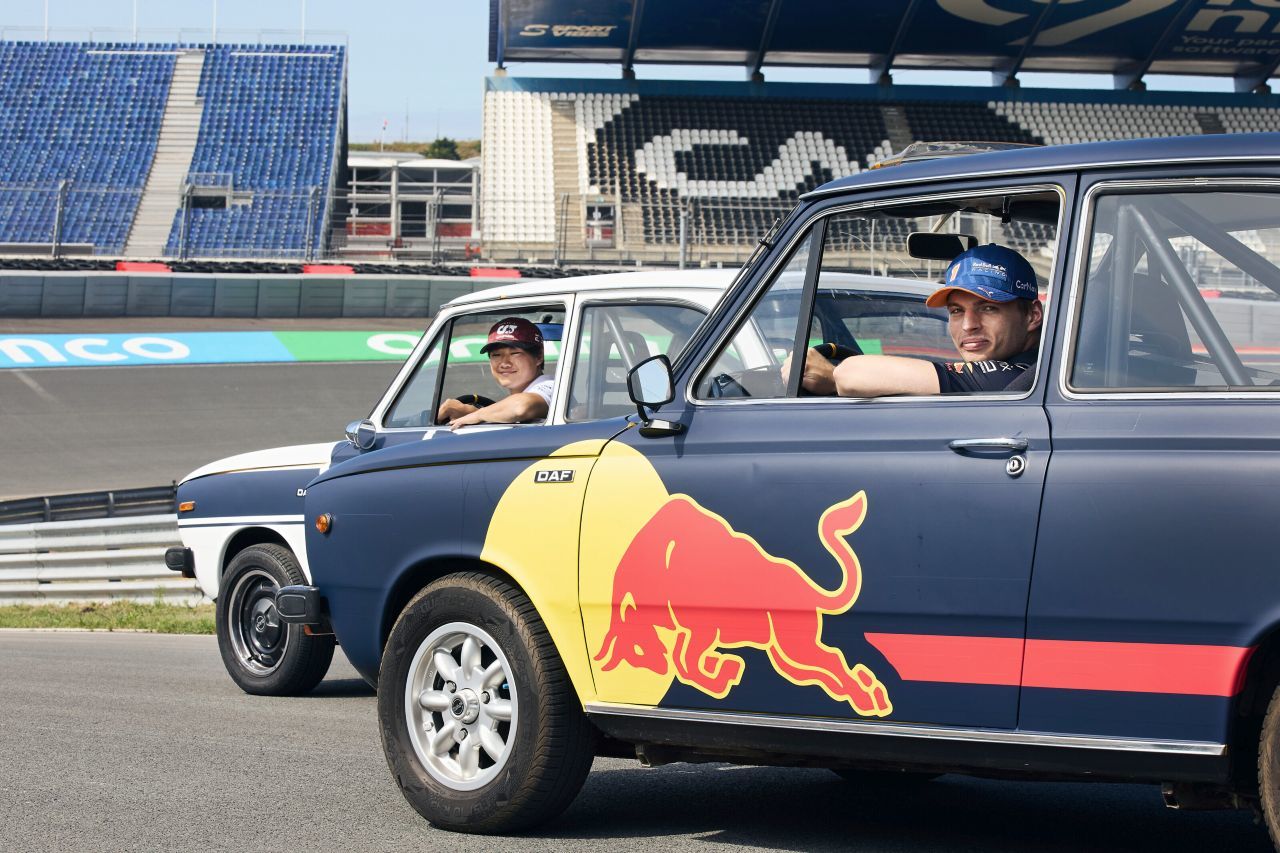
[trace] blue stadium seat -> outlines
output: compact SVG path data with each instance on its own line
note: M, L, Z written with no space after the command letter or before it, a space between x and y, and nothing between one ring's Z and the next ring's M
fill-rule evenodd
M122 253L154 158L178 51L193 46L35 42L0 42L0 205L0 242L48 243L53 239L59 185L68 182L61 240L66 243L92 243L97 253ZM191 172L226 173L237 195L248 194L251 203L224 208L189 211L187 255L301 254L309 244L320 246L340 127L345 81L345 51L343 47L221 45L201 46L208 52L198 94L206 100ZM181 214L174 221L167 250L177 252ZM311 188L319 188L325 203L311 206Z
M344 81L344 49L340 47L222 45L209 48L198 92L205 100L200 134L190 171L229 174L235 194L251 193L251 202L220 209L193 209L187 212L185 253L189 256L235 254L301 255L310 245L320 247L339 128ZM168 250L172 255L181 251L182 213L178 213L171 229ZM320 190L322 203L311 207L311 190Z
M50 242L53 236L59 183L70 181L64 214L62 241L93 244L98 252L117 253L123 248L154 153L176 56L163 48L76 43L0 42L0 143L0 242Z

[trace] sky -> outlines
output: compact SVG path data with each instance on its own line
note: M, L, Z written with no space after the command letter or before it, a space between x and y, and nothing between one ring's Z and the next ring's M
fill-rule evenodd
M0 5L0 39L42 39L46 16L51 38L69 40L89 38L131 40L135 17L140 40L175 41L181 28L183 41L208 41L216 19L219 40L241 39L250 34L266 33L266 40L295 41L305 28L309 40L341 41L349 45L349 138L354 142L377 142L386 121L385 140L476 139L480 137L483 79L495 69L488 59L488 0L384 0L372 4L342 0L4 0ZM513 76L619 77L619 66L512 63L507 68ZM660 79L743 80L743 68L636 66L637 77ZM787 69L764 67L768 81L868 83L866 70ZM989 75L971 72L914 72L894 72L896 83L989 85ZM1022 74L1023 84L1071 88L1108 88L1111 78L1097 75ZM1148 78L1148 87L1230 91L1229 79Z

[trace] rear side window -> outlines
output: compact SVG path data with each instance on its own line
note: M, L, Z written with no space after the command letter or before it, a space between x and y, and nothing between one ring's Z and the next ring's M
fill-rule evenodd
M1280 192L1213 191L1099 195L1094 205L1088 270L1078 310L1077 330L1068 383L1076 391L1172 392L1280 390Z

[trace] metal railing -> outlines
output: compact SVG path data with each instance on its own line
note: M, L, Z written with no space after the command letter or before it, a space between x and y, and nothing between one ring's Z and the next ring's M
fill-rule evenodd
M180 544L175 514L136 517L7 525L0 527L0 604L35 603L49 604L111 600L164 601L192 604L206 600L195 581L182 578L164 565L164 551Z
M55 183L0 185L0 254L16 254L55 257L90 255L119 255L123 253L142 191L77 184L68 180Z
M627 201L619 197L565 193L536 199L487 195L480 203L476 244L483 259L553 261L561 263L654 263L687 266L738 265L750 255L758 240L778 217L787 215L795 203L785 199L673 198L669 200Z
M102 519L170 513L175 511L176 486L165 486L113 491L78 493L0 501L0 536L9 534L9 525L88 519Z

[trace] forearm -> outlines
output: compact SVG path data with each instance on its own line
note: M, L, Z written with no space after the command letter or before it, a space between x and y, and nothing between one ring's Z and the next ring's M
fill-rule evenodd
M856 397L873 397L895 395L918 395L939 394L940 388L936 371L932 363L924 360L895 356L871 355L861 355L848 358L835 368L834 376L837 393L841 396Z
M477 410L464 418L455 419L455 427L478 423L518 423L542 419L546 417L548 409L546 401L539 394L529 393L516 393L502 400Z

